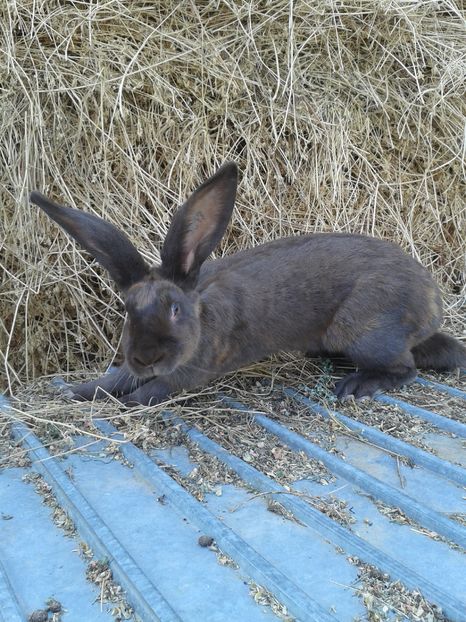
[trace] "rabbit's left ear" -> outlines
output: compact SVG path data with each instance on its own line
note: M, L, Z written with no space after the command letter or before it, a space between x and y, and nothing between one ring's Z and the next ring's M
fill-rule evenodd
M229 223L234 205L237 185L237 165L232 162L227 162L210 178L195 190L194 192L175 214L165 240L161 253L162 264L160 270L161 274L166 278L172 280L184 289L193 288L196 283L200 267L219 243Z
M60 205L50 200L37 191L33 191L30 195L30 201L42 208L45 213L68 233L105 268L121 290L125 291L135 283L141 280L150 272L143 258L124 233L108 222L92 214L76 209Z

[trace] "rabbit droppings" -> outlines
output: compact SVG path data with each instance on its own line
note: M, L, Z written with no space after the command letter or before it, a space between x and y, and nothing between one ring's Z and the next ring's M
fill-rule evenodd
M442 302L440 292L427 270L393 243L363 235L343 233L321 233L283 238L215 260L207 260L222 238L232 215L237 185L237 166L229 161L191 195L175 214L161 250L161 265L149 267L125 234L109 223L89 213L56 204L34 191L29 198L70 234L110 273L123 295L127 312L122 341L125 360L119 371L71 388L73 398L87 400L112 394L125 404L155 404L180 391L195 389L224 374L283 350L345 355L358 369L338 382L334 390L338 398L373 396L377 391L396 388L415 379L417 367L447 370L466 365L466 348L452 337L437 331L442 323Z

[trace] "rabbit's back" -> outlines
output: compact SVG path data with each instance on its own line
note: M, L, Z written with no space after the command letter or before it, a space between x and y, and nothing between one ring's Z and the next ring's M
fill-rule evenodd
M338 350L338 339L342 342L363 326L380 322L389 329L392 325L404 325L412 334L413 343L433 333L440 323L442 315L441 299L437 286L422 265L393 243L363 235L328 233L285 238L206 263L201 272L198 290L209 308L220 317L223 324L230 324L230 339L244 349L253 348L253 344L261 344L261 352L250 356L263 356L280 348L286 349L317 350L332 346L332 350ZM336 314L341 318L339 325L341 336L331 344L327 343Z
M292 292L302 289L323 301L338 305L361 280L368 281L379 291L383 288L389 294L401 294L405 292L414 298L425 295L427 290L437 290L437 286L428 272L420 263L407 254L397 245L391 242L363 235L339 233L320 233L284 238L271 242L205 263L201 271L198 289L201 293L215 283L230 283L234 281L250 287L251 296L260 289L266 288L276 294L276 304L282 296L278 295L284 291ZM403 296L399 303L406 302Z

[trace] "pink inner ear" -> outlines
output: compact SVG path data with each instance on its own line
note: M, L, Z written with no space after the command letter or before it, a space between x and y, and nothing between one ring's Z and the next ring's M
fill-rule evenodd
M189 197L178 218L182 233L178 242L182 246L178 255L180 268L186 275L192 270L196 260L200 265L208 256L218 243L222 233L226 227L225 211L230 215L234 199L236 180L224 175L216 175L202 185Z
M190 219L189 230L184 241L184 249L185 255L183 263L183 269L186 274L191 270L197 250L215 231L215 222L210 222L208 218L202 211L195 211ZM216 205L209 202L204 202L204 209L208 208L212 211L216 209Z

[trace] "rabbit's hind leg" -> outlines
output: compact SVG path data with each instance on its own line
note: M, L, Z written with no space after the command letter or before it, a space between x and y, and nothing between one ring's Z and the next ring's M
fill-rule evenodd
M339 347L344 353L357 367L357 371L347 375L336 384L335 391L338 398L342 399L351 395L358 399L365 397L371 397L379 391L388 390L398 388L413 381L417 372L414 358L409 345L409 331L394 315L388 313L359 324L360 330L355 329L354 323L348 330L348 325L337 325L333 324L327 332L327 338L329 343Z

